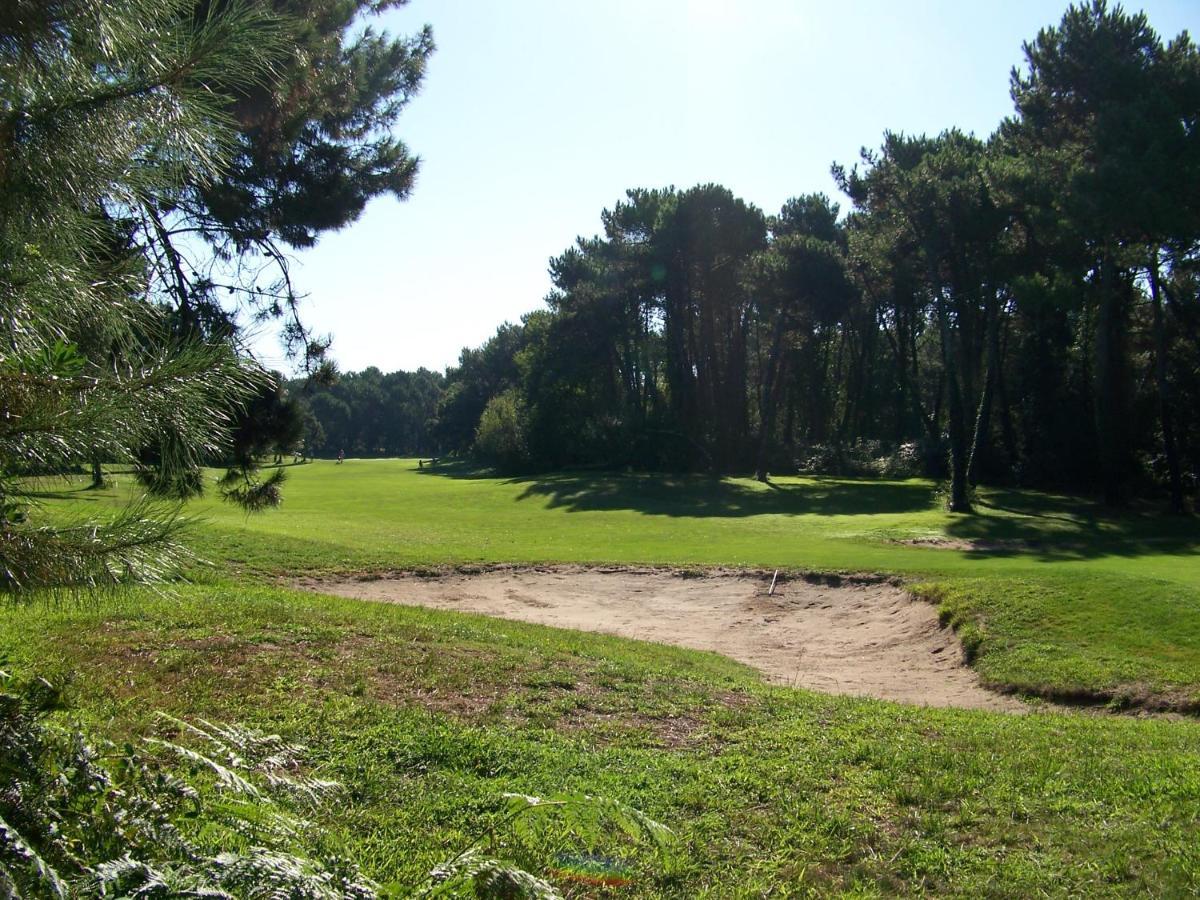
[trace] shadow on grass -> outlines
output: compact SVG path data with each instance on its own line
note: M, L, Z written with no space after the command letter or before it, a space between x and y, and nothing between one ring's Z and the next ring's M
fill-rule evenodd
M64 500L81 501L95 503L101 499L97 492L88 488L79 489L31 491L24 495L35 501L56 500Z
M946 524L946 534L953 539L975 542L976 546L970 553L974 557L1030 556L1047 561L1056 561L1114 556L1135 557L1159 554L1189 555L1200 552L1200 522L1194 516L1170 516L1149 505L1115 513L1089 498L1015 490L991 489L977 504L977 515L957 517Z
M79 476L43 476L36 479L29 479L23 486L24 496L35 501L56 500L80 500L95 502L98 498L98 493L88 480L72 480ZM57 482L53 486L50 482Z
M507 477L505 483L521 487L517 502L543 498L547 507L575 511L631 510L650 515L677 517L745 517L765 514L846 516L924 512L937 506L937 490L931 483L919 481L882 481L815 477L800 483L772 483L766 486L700 475L626 474L603 471L573 471ZM1019 556L1047 561L1122 556L1200 553L1200 522L1194 517L1169 517L1150 507L1114 514L1092 499L1025 490L983 489L974 515L950 517L944 527L951 540L971 542L972 549L961 551L975 558ZM503 478L493 470L462 460L446 460L419 470L422 475L471 480Z
M502 476L490 467L482 466L469 460L453 458L442 458L435 466L425 462L421 465L414 464L411 470L420 475L448 477L446 478L473 480L494 479Z
M934 490L928 483L860 481L816 478L801 484L770 484L765 486L698 475L636 474L579 471L509 477L505 483L524 487L517 501L545 498L547 508L581 511L633 510L644 514L677 517L742 517L768 514L787 515L859 515L924 511L934 502ZM496 472L456 461L420 469L421 474L468 479L497 478Z

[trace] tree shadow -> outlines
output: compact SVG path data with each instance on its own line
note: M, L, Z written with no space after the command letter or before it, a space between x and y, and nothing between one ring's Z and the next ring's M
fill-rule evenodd
M993 489L977 504L979 515L956 517L946 525L946 534L953 539L970 542L973 548L966 551L973 557L1001 557L1024 556L1046 561L1078 560L1112 556L1135 557L1157 554L1189 555L1200 552L1200 521L1191 516L1171 516L1148 504L1118 512L1110 511L1094 499L1026 491ZM1003 515L988 515L989 510Z
M764 486L752 482L685 474L621 473L608 470L576 471L508 476L503 483L522 487L515 501L544 500L546 507L572 512L625 510L666 517L745 517L759 515L793 515L846 516L924 512L937 507L937 487L926 481L884 481L816 476L799 482L770 482ZM1025 490L983 488L975 515L951 517L944 526L948 539L965 544L959 549L973 558L1020 557L1047 561L1158 554L1194 554L1200 552L1200 522L1194 517L1170 517L1148 506L1115 515L1093 499ZM442 460L435 467L413 468L420 475L484 481L505 478L493 469L464 460Z
M494 469L465 459L443 458L435 465L428 464L418 465L415 460L410 470L419 475L428 476L437 476L455 479L480 480L504 477Z
M293 459L289 461L273 462L260 462L258 468L264 470L289 468L299 466L305 466L311 464L312 458L302 460Z
M933 500L933 490L928 484L901 482L848 482L823 478L800 484L771 483L767 489L730 480L694 476L572 474L511 480L526 485L518 500L546 497L546 507L578 511L634 510L644 514L677 517L741 517L761 515L818 515L829 516L911 512L928 509Z
M68 500L96 502L99 498L98 492L87 482L73 483L69 480L52 487L45 483L52 477L46 477L25 486L22 492L23 496L35 502L50 500ZM59 480L56 476L52 480Z
M934 488L925 482L884 482L818 478L799 483L770 483L765 486L709 476L576 471L511 477L505 483L524 486L516 501L520 502L544 497L546 507L574 512L625 510L670 517L742 517L758 515L853 515L912 512L928 509L933 502ZM498 477L493 471L455 462L421 469L420 473L454 478L477 479Z

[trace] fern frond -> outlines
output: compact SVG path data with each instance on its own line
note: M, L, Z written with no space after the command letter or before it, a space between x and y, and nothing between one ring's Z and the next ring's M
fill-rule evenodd
M515 828L526 837L531 836L532 830L539 820L551 814L558 816L563 826L586 840L594 840L606 834L608 823L614 824L635 841L650 843L663 853L671 850L677 838L672 829L633 807L613 799L586 795L562 795L546 798L517 793L504 793L506 807Z
M431 886L418 897L501 897L525 900L562 900L562 895L549 883L512 864L483 855L477 850L471 849L452 860L435 868L430 874Z
M171 886L163 874L143 862L126 855L119 859L100 863L94 867L90 887L101 896L117 896L135 898L146 898L166 895Z
M294 840L313 827L310 821L288 813L266 800L243 799L237 796L224 798L209 798L204 805L205 816L215 822L219 822L249 841L260 843L284 844Z
M263 773L264 778L272 789L282 790L312 805L318 805L343 789L341 783L336 781L309 777L294 777L267 768Z
M37 895L59 898L68 897L66 884L53 867L48 864L20 834L0 817L0 869L14 885L27 884L31 889L37 887Z
M254 848L246 854L224 853L214 858L210 865L213 881L249 900L373 900L378 896L375 886L354 871L348 879L345 874L321 867L302 857L269 851L263 848Z
M173 742L155 738L144 738L146 743L162 747L171 751L182 758L209 770L216 776L219 786L239 794L255 799L262 799L262 794L254 784L238 773L235 769L220 763L203 753Z
M302 757L307 748L302 745L287 741L278 734L268 734L241 725L214 723L204 719L197 719L195 724L161 713L159 717L212 745L227 758L229 767L253 772L261 776L272 790L281 790L312 805L317 805L342 788L339 782L300 774Z

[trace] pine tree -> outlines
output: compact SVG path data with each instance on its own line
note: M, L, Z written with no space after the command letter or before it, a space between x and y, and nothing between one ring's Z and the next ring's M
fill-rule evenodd
M0 12L0 410L0 589L10 592L43 588L87 588L163 575L180 553L175 510L139 501L111 521L70 526L31 523L31 479L96 460L138 464L152 447L154 491L179 498L197 490L201 463L222 451L235 410L262 384L263 372L224 341L178 337L161 308L148 302L147 260L162 250L154 242L138 248L129 241L136 210L171 199L218 178L233 149L233 128L226 110L230 95L270 79L285 34L282 24L258 5L231 3L198 20L186 0L64 0L56 3L16 0Z
M419 160L393 132L400 114L420 88L434 44L428 25L411 36L395 36L374 29L371 16L405 5L408 0L259 0L294 23L273 79L232 90L223 109L235 126L229 164L219 179L196 183L167 202L146 206L138 223L145 237L160 242L162 251L153 264L161 298L176 307L185 326L204 331L236 330L239 312L258 320L282 319L285 348L314 371L323 358L329 339L310 333L299 311L301 293L290 278L286 249L312 247L322 232L341 228L356 220L371 199L388 194L404 200L415 182ZM193 0L194 15L203 17L224 6L224 0Z

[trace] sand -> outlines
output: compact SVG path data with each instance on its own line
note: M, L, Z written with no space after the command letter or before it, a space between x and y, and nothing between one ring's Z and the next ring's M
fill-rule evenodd
M780 576L773 596L769 596L770 577L733 573L686 574L655 570L555 567L532 569L501 569L469 574L403 575L365 579L302 580L297 587L349 597L482 614L558 627L597 632L721 653L756 668L774 682L836 694L866 696L920 705L1014 711L1028 709L1020 700L984 689L965 661L954 633L940 625L933 605L914 599L900 586L884 581L840 579L833 583Z

